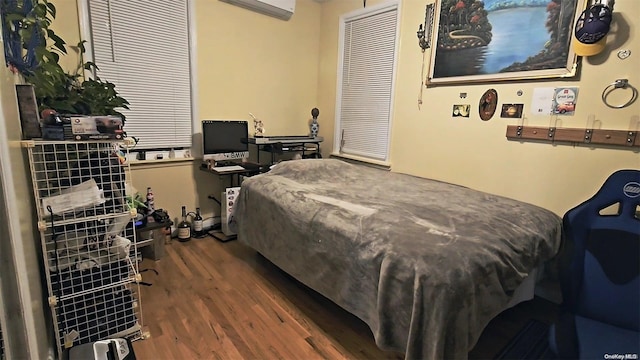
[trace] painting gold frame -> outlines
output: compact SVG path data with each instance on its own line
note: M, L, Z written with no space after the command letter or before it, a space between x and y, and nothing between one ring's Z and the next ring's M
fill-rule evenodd
M578 62L571 43L576 20L585 7L586 0L561 0L559 3L551 0L528 0L517 2L519 6L498 8L516 2L463 0L436 0L431 57L428 75L426 81L427 86L436 86L442 84L483 83L502 81L550 78L568 78L576 75Z

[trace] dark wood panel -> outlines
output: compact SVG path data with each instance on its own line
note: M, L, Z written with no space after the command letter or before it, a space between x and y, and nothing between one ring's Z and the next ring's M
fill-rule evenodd
M597 129L563 128L514 125L507 125L506 137L510 140L524 141L528 140L550 142L562 142L587 145L588 146L603 145L628 148L640 147L640 136L638 136L637 131L623 130Z

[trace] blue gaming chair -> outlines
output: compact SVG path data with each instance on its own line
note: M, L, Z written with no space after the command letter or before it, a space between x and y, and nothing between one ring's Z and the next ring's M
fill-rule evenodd
M581 359L592 358L603 359L606 354L635 354L636 359L640 352L640 221L638 212L640 208L640 170L621 170L612 174L593 197L567 212L563 218L565 245L560 267L560 281L563 298L562 314L551 328L549 338L551 348L559 358ZM618 205L618 213L609 215L601 214L602 209L614 208Z

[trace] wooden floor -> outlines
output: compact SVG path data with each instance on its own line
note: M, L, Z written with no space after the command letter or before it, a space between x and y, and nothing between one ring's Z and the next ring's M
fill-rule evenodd
M174 240L165 246L166 256L158 261L144 260L140 269L157 269L158 275L151 271L143 272L143 280L152 284L141 288L141 300L143 324L150 337L133 343L137 359L403 359L403 354L382 351L376 347L373 337L366 324L285 274L253 250L236 241L222 243L208 237L183 243ZM548 322L552 321L557 310L553 304L537 298L507 311L494 320L485 330L478 344L470 353L470 359L491 359L531 317Z

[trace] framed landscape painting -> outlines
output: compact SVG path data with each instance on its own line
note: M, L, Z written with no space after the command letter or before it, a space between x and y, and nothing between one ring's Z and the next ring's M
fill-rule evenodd
M545 78L571 77L576 75L577 58L571 46L571 42L576 18L585 9L585 0L436 0L436 10L433 33L431 60L426 85L452 84Z

